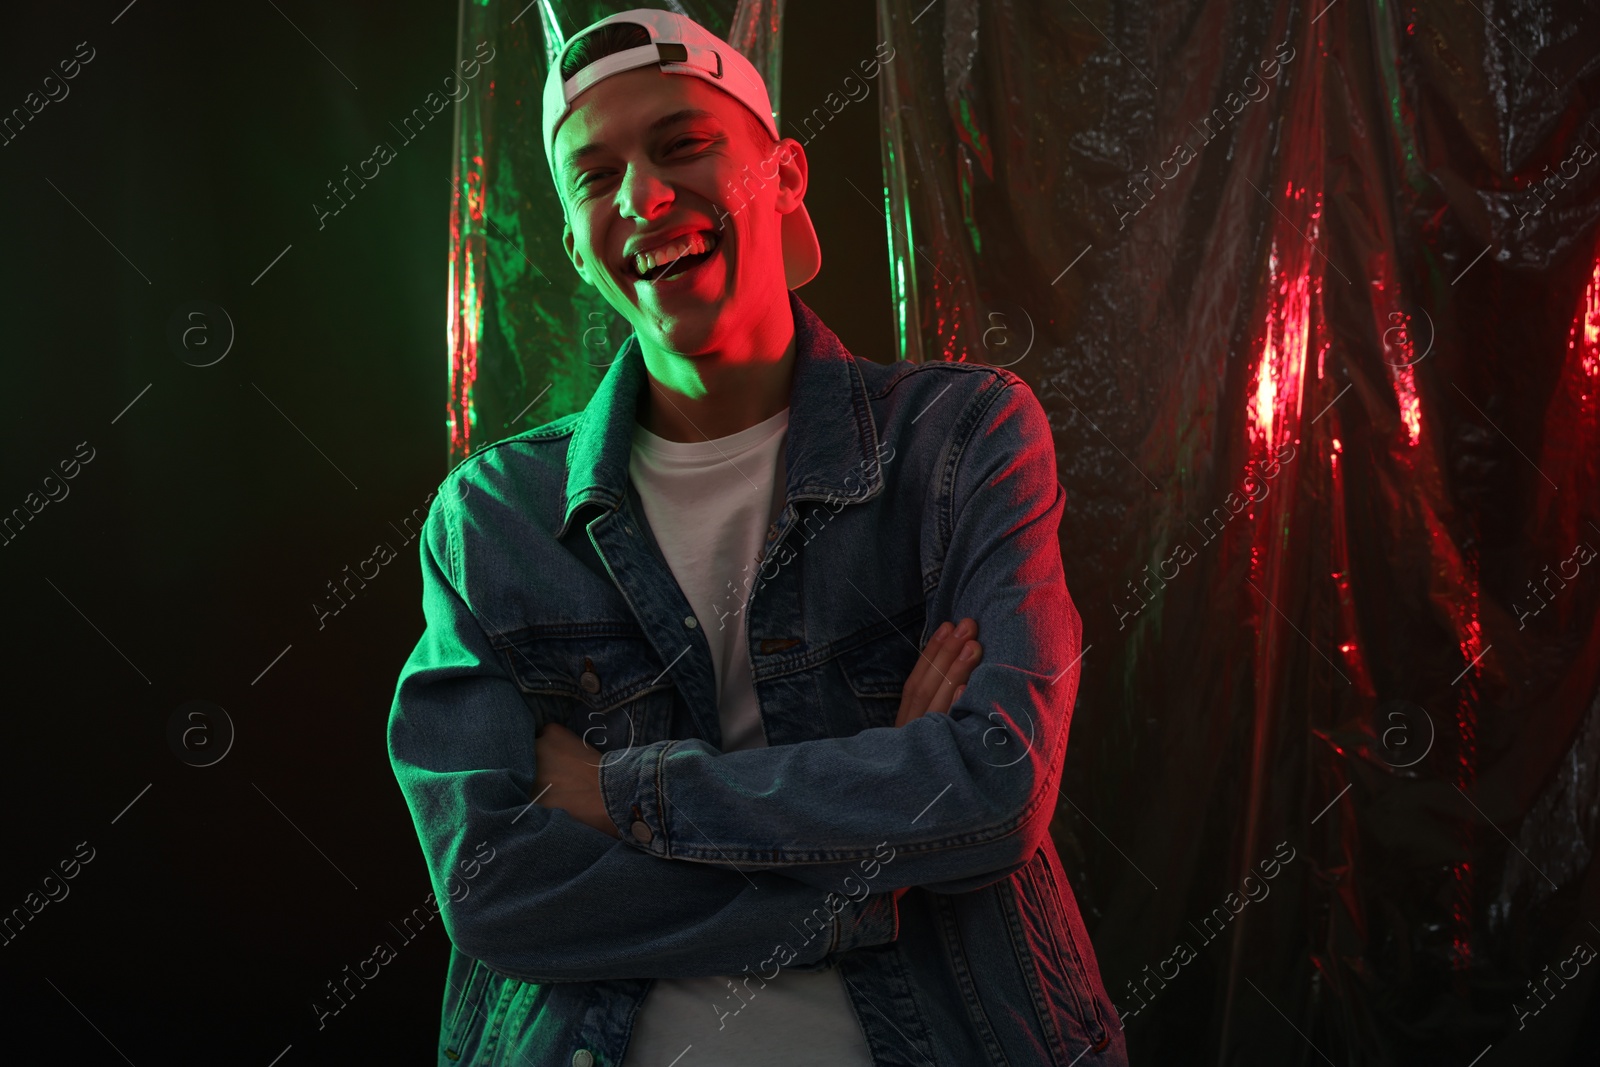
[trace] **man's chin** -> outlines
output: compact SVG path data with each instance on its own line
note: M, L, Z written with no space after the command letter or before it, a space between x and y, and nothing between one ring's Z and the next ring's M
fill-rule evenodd
M723 320L718 303L690 307L686 301L674 301L674 306L670 310L662 308L650 309L642 308L647 326L647 332L658 348L681 356L692 357L715 348L718 340L719 326Z

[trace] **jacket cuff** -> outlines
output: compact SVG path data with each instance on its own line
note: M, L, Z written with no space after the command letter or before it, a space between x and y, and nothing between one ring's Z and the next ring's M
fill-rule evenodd
M669 858L661 764L675 740L665 740L621 751L603 752L600 762L599 779L603 803L622 839L643 851L664 858Z

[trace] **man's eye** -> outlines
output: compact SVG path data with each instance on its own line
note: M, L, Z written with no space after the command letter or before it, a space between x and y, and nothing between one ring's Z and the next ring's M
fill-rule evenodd
M678 140L673 143L668 147L668 151L674 151L678 148L684 145L691 144L705 143L706 139L697 137L686 137Z

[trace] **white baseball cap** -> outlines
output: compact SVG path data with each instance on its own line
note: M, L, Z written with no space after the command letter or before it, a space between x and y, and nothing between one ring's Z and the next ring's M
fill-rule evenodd
M585 90L613 75L645 66L656 66L661 72L697 77L738 100L762 122L775 141L780 139L765 83L756 69L744 55L691 19L667 10L633 9L608 16L570 37L550 64L543 95L543 142L553 179L560 189L552 149L560 123L571 113L573 101ZM804 203L784 216L780 227L787 288L796 289L810 281L819 272L822 252ZM633 23L648 31L652 42L597 59L563 82L560 75L562 62L575 43L599 27L618 22Z

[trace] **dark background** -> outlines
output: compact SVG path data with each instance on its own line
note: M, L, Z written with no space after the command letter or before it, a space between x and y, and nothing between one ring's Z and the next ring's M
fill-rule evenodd
M1591 165L1525 228L1517 216L1600 114L1594 6L1558 0L1367 0L928 4L879 0L893 15L894 67L806 145L825 267L801 296L858 356L888 360L894 351L885 230L878 130L891 77L909 103L896 117L907 175L893 194L920 247L901 251L922 301L910 329L928 358L992 358L989 323L1031 310L1037 354L1017 366L1050 413L1071 518L1062 528L1065 573L1090 641L1055 831L1113 998L1127 1010L1127 987L1284 836L1305 854L1231 943L1210 949L1128 1032L1136 1063L1593 1063L1600 999L1592 966L1523 1031L1524 984L1594 932L1600 811L1600 590L1593 577L1522 632L1513 615L1526 579L1566 556L1600 496L1600 425L1578 387L1568 332L1585 291L1600 291L1600 167ZM458 6L253 0L227 5L110 1L11 5L0 19L0 118L85 43L95 56L0 152L5 423L0 517L20 506L77 450L94 458L0 552L6 602L3 919L81 845L95 857L0 952L8 1026L0 1062L265 1064L432 1061L448 944L438 922L409 944L393 930L431 888L384 742L395 677L422 629L415 544L396 532L445 474L451 111L406 144L392 130L456 63ZM1284 279L1321 285L1309 320L1319 370L1273 413L1306 448L1272 498L1124 633L1116 615L1126 584L1239 482L1268 327L1287 322ZM878 40L872 3L794 3L786 7L783 106L815 105ZM1281 39L1300 49L1274 87L1147 205L1133 185ZM1415 357L1420 444L1404 443L1390 311L1424 314L1438 353ZM320 231L313 203L382 139L399 155ZM400 953L321 1031L311 1003L383 941ZM168 727L196 699L216 705L206 737L227 755L208 768L185 765ZM321 627L313 603L382 541L400 554ZM1417 769L1390 748L1396 706L1439 732L1438 749ZM1332 655L1347 640L1376 679L1370 693L1334 683ZM187 323L224 349L206 368L170 336ZM503 135L538 102L497 100ZM525 209L497 187L496 225ZM1278 577L1270 610L1245 578ZM514 432L486 416L479 444Z
M394 4L251 0L233 5L112 1L9 5L0 32L0 112L9 113L85 40L94 51L61 100L47 105L0 152L5 257L3 338L7 405L0 510L15 508L84 441L94 456L0 553L6 605L4 792L8 844L0 888L0 912L10 913L84 841L95 857L0 953L7 1011L3 1061L270 1064L358 1062L432 1063L448 942L438 921L408 944L392 930L431 890L413 826L388 764L384 733L397 673L422 629L416 547L393 533L446 473L446 273L452 144L448 108L409 144L388 133L455 65L457 9L453 2ZM875 108L850 107L811 145L811 206L826 264L804 298L858 355L890 359L891 329L882 218L845 183L881 191ZM870 4L790 5L784 96L813 101L835 88L807 57L871 54L876 40ZM167 737L173 712L196 698L221 706L237 733L225 758L206 768L181 763ZM169 341L169 323L194 299L222 307L236 334L225 359L191 367ZM310 1003L383 940L399 954L320 1032ZM320 231L311 203L385 138L399 155ZM342 611L321 620L310 605L385 540L400 552ZM196 324L224 345L227 326L213 312Z

